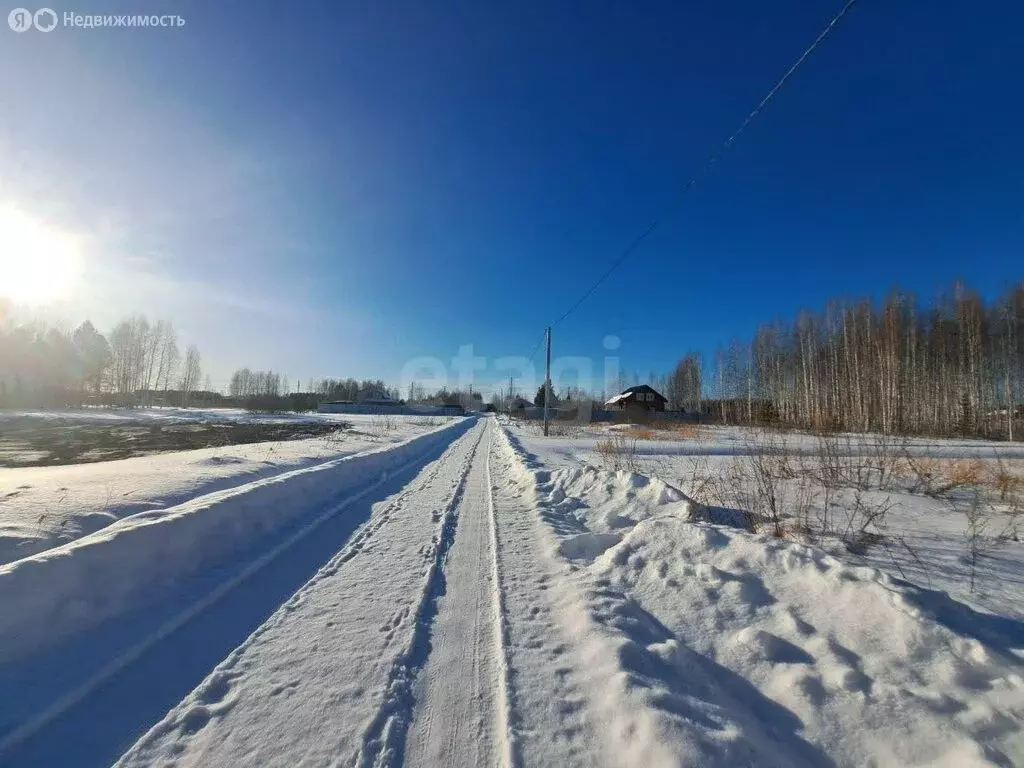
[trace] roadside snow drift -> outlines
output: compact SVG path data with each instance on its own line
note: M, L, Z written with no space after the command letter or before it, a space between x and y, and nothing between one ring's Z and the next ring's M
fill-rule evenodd
M403 441L437 428L441 420L403 417L379 418L356 415L344 418L352 428L323 437L241 444L168 452L102 462L15 468L0 467L0 564L8 563L91 534L129 515L178 505L209 493ZM228 421L251 423L328 423L341 420L331 415L301 414L249 414L231 409L217 412L157 408L124 412L97 409L93 412L25 414L0 413L0 431L6 418L25 415L53 421L66 419L74 423L86 419L115 425L128 418L153 424Z
M738 729L732 742L749 744L757 754L774 745L780 755L812 757L818 748L838 763L849 765L1017 765L1024 757L1021 723L1024 716L1024 640L1018 623L971 611L940 593L922 591L871 568L849 567L818 550L716 526L688 523L671 516L643 521L590 567L599 584L629 597L608 611L608 621L627 635L656 696L677 694L723 708ZM669 698L664 710L668 722L679 716L673 709L683 702ZM600 597L595 603L607 609L618 601Z
M228 490L212 493L171 508L135 514L77 541L0 567L0 664L7 663L128 610L144 601L151 590L174 582L244 551L248 544L311 511L325 513L354 494L385 479L390 474L464 432L474 421L468 418L399 444L285 473Z
M609 675L604 689L617 706L637 709L619 718L623 731L610 741L641 738L649 747L631 746L629 764L758 765L1006 766L1024 764L1024 623L977 612L942 593L923 590L868 567L851 567L818 549L694 520L702 511L679 491L658 481L627 473L573 467L552 471L543 469L512 439L521 461L521 483L532 488L538 511L552 535L552 549L568 563L588 606L588 626L579 643L594 664L611 656L618 671Z

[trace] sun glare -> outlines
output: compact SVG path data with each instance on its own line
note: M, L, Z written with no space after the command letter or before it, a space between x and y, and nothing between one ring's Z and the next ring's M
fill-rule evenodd
M45 226L33 218L14 208L0 206L0 295L22 304L43 304L63 298L71 291L81 267L79 249L73 237Z

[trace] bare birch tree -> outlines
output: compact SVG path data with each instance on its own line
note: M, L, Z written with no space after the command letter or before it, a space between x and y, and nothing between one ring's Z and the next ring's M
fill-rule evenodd
M198 348L194 345L189 345L186 351L179 387L182 399L182 405L187 405L192 395L197 389L202 375L200 354Z

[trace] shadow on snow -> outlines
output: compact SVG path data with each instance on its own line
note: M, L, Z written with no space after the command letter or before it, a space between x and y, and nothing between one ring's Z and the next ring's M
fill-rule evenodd
M418 462L388 478L380 487L340 510L210 607L184 624L44 727L0 755L2 764L25 766L90 766L109 765L200 683L222 661L335 555L371 514L374 505L402 491L411 478L427 464L439 458L450 445L448 441L429 450ZM226 563L205 570L179 581L143 608L108 620L64 644L0 669L0 739L46 708L61 695L85 682L99 669L147 637L173 617L229 579L270 548L304 527L324 511L322 506L308 511L284 528L273 531ZM360 489L347 488L333 504L358 493ZM367 478L367 486L379 478Z

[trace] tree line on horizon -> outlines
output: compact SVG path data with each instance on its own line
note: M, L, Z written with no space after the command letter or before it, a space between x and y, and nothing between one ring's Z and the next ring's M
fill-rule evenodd
M1020 438L1024 411L1024 280L987 304L979 293L958 282L931 304L922 304L912 292L894 291L882 302L834 300L818 312L802 311L792 320L762 324L749 341L736 341L718 350L710 367L697 352L685 355L671 373L654 381L663 388L671 408L697 408L719 423L908 434L954 435Z
M398 389L388 388L382 380L335 379L331 378L296 380L296 388L293 392L288 377L272 370L253 370L245 366L233 372L229 382L227 397L230 403L255 411L314 411L321 402L329 400L357 402L367 400L398 399Z
M315 411L320 403L330 401L358 403L386 400L401 404L446 405L461 405L467 409L482 408L482 395L478 392L451 390L444 386L430 393L419 382L410 384L407 395L403 400L400 389L388 386L382 379L328 378L296 380L296 390L292 391L288 377L272 370L255 370L245 367L235 371L231 377L228 389L227 402L254 411Z
M921 303L914 294L895 290L881 302L834 300L818 311L801 311L791 320L762 324L750 339L720 347L710 362L696 352L685 354L669 374L648 376L648 382L668 398L668 409L700 414L703 420L729 424L897 433L1021 438L1024 429L1024 287L1024 280L990 301L958 282L931 304ZM401 399L401 393L380 380L324 379L297 380L294 393L286 375L242 368L233 373L226 395L202 384L201 355L194 344L182 354L173 325L137 314L120 321L104 336L87 320L71 332L39 323L16 324L0 312L0 408L67 407L90 403L106 405L234 405L262 410L314 410L323 400ZM405 402L480 407L480 393L442 390L428 393L420 384L411 384ZM607 397L576 388L552 391L553 401L564 405L588 401L599 411ZM503 410L513 398L507 393L492 398L492 404ZM621 376L619 391L630 384ZM543 403L540 391L532 400Z
M186 405L194 402L202 389L202 365L200 352L195 345L188 345L182 355L173 324L163 320L152 323L143 315L135 314L119 322L104 336L88 319L71 331L38 322L17 324L0 314L0 407L66 407L87 404L120 405L163 404Z
M361 401L385 399L401 400L400 392L380 379L329 378L297 380L294 392L287 377L275 372L240 368L233 373L226 393L213 390L208 375L203 382L201 354L195 345L186 346L183 355L173 323L163 320L152 322L142 314L130 315L104 335L88 319L72 330L41 322L15 322L0 301L0 408L62 408L86 405L119 406L234 406L263 411L310 411L326 400ZM444 387L432 394L415 384L410 389L408 403L479 404L480 393L450 391Z

